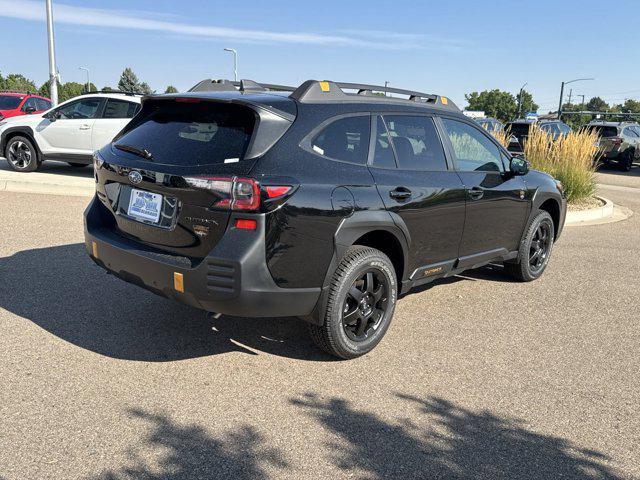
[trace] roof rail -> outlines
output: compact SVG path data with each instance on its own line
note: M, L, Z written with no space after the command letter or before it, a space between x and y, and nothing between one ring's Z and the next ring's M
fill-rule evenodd
M367 97L366 101L407 101L431 105L452 110L459 111L458 107L448 98L438 95L384 86L365 84L342 82L308 80L301 85L291 94L291 98L300 102L313 103L353 101L359 96ZM409 98L388 97L387 94L394 94L407 96ZM357 93L348 93L343 90L357 90Z
M296 88L296 87L274 84L262 83L258 83L252 80L244 79L238 82L225 79L206 79L201 81L188 90L190 92L216 92L227 91L256 92L278 91L293 92Z
M116 90L107 90L105 91L102 90L98 91L84 91L79 95L108 94L121 94L131 96L140 95L144 95L144 94L137 92L124 91Z

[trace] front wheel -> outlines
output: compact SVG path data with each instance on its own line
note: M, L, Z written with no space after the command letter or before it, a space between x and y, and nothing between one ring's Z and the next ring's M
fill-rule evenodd
M534 280L540 277L548 264L552 250L555 237L554 223L549 213L540 209L530 223L524 236L521 241L517 261L505 263L505 271L517 280L526 282Z
M623 171L627 172L631 170L633 164L634 158L634 152L632 149L628 149L621 160L620 165L620 169Z
M15 136L8 141L5 151L5 157L9 165L13 170L21 172L31 172L37 170L40 165L37 150L36 149L29 139L21 136Z
M335 272L329 290L323 325L309 325L311 336L316 345L328 353L343 359L352 359L368 353L380 342L389 327L394 311L397 298L398 285L393 265L385 254L375 249L361 246L354 246L349 248Z

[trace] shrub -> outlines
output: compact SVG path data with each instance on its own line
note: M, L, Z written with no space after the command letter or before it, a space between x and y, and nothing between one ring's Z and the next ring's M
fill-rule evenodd
M596 143L598 139L596 132L572 132L565 137L561 136L554 140L552 136L535 126L531 126L528 138L524 142L524 155L534 168L548 173L561 182L566 193L569 202L574 202L591 196L596 192L595 176L596 166L594 160L597 150Z

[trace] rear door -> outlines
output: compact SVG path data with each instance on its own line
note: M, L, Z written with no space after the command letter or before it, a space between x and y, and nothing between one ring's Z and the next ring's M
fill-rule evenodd
M113 140L114 137L121 131L140 108L140 104L121 99L107 98L101 115L95 121L92 129L91 142L93 150L98 150Z
M466 219L460 247L460 266L464 268L494 258L500 254L517 250L529 211L529 203L525 196L526 186L522 176L513 176L506 171L506 156L491 136L470 123L460 120L443 117L441 121L448 138L448 145L455 159L456 168L466 190Z
M408 228L411 238L410 264L407 269L413 280L444 273L452 268L458 256L458 249L463 230L465 213L465 190L459 177L450 167L434 120L431 116L417 115L379 115L372 118L372 147L370 151L370 167L380 195L387 209L399 215Z
M49 154L72 154L91 155L93 151L91 135L94 122L99 113L104 99L90 97L80 99L64 104L56 109L58 117L55 121L45 120L36 127L37 133L44 142L39 142L41 150Z

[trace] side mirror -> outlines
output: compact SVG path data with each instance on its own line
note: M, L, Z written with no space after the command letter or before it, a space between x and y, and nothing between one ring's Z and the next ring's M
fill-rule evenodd
M28 114L33 114L36 110L36 108L32 106L29 106L25 108L25 113Z
M42 116L47 119L51 122L55 122L59 117L59 115L57 111L53 110Z
M518 176L526 175L529 171L529 164L524 157L515 156L510 159L510 170L513 175Z

